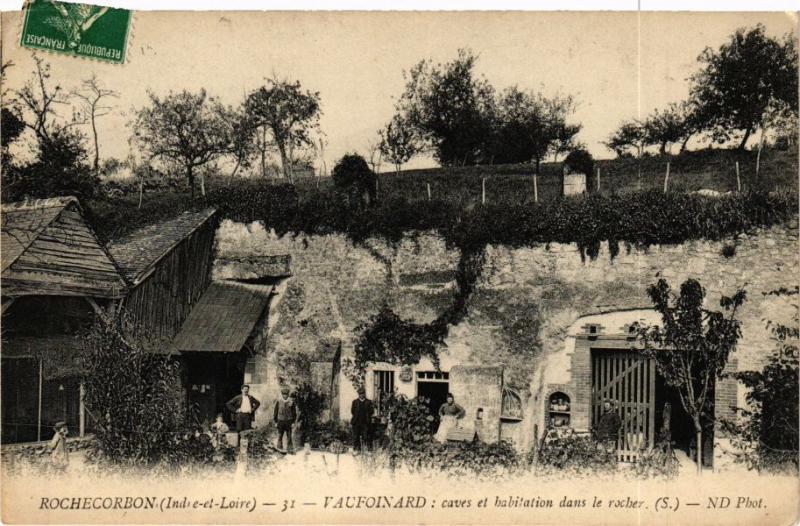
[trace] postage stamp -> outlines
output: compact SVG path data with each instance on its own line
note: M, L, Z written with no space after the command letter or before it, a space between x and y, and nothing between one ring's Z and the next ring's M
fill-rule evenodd
M127 41L129 36L132 14L130 10L84 4L67 3L54 0L34 0L29 3L25 9L20 45L28 48L96 59L107 62L121 64L125 62Z

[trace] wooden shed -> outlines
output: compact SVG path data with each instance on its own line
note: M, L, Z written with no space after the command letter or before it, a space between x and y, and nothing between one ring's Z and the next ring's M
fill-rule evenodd
M170 339L178 333L193 307L203 294L210 283L213 260L214 239L217 225L216 209L207 209L200 211L186 212L173 219L144 227L109 243L108 249L132 288L124 301L124 306L141 325L148 327L153 336Z
M80 347L76 334L92 322L95 311L123 298L129 287L115 262L86 220L77 199L72 196L2 205L2 234L0 238L3 328L2 367L2 442L13 442L46 439L52 434L52 424L63 419L74 429L82 433L87 425L81 402L81 388L73 358Z

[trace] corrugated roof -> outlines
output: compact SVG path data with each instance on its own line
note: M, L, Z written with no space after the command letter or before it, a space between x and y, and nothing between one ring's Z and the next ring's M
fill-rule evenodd
M2 255L2 284L4 296L43 295L82 296L108 298L117 298L123 295L127 286L119 270L111 257L83 216L83 212L75 197L54 198L2 205L2 236L0 240L0 251Z
M207 209L197 212L185 212L174 219L144 227L108 244L108 249L126 277L135 284L142 280L150 269L176 246L193 232L214 216L216 209Z
M272 290L270 286L244 284L235 282L218 281L212 283L192 310L174 341L174 346L178 351L187 352L205 351L218 352L237 352L241 350L267 307Z

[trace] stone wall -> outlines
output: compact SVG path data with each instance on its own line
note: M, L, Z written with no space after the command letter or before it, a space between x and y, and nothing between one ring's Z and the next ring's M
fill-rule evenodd
M614 260L609 257L609 246L604 243L597 259L583 261L575 244L555 244L530 248L489 247L478 289L470 300L468 317L451 330L442 352L452 363L478 365L505 365L506 384L519 390L525 399L531 396L531 383L543 356L563 350L568 328L581 316L618 310L651 307L645 288L662 276L676 288L687 278L696 278L708 290L707 307L717 308L720 296L745 287L749 298L740 312L742 337L735 359L739 370L760 368L774 346L765 327L765 320L790 321L794 308L783 298L764 294L781 287L792 288L798 285L798 231L796 222L739 236L735 241L694 241L672 246L655 246L645 250L623 246ZM317 342L333 339L342 341L342 358L352 352L355 330L386 302L402 316L422 323L433 319L451 299L454 283L447 281L447 271L454 270L459 255L435 235L422 234L407 238L395 249L377 239L355 247L344 235L277 237L258 224L243 225L226 221L219 227L217 248L219 257L291 254L293 300L279 304L280 319L268 342L268 361L295 354L315 356ZM743 403L743 390L724 384L719 393L727 402Z

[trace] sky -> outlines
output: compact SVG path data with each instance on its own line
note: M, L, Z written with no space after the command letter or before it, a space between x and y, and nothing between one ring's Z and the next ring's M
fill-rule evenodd
M133 110L146 104L148 90L160 96L172 91L205 89L227 103L238 104L246 94L274 76L299 81L304 88L320 93L323 114L320 123L327 140L325 159L328 167L347 152L366 154L367 145L394 113L394 104L404 88L403 72L425 57L441 63L453 59L459 47L468 47L480 57L475 68L498 90L514 85L548 94L574 94L579 104L573 120L584 125L578 137L598 159L614 156L602 143L622 120L638 117L686 97L689 87L686 78L699 68L696 58L706 46L719 47L736 28L763 23L772 36L796 30L796 15L781 13L662 13L612 12L553 13L531 12L359 12L135 12L127 63L114 66L80 58L43 54L51 64L53 80L69 90L94 73L105 86L120 93L115 110L99 122L101 158L129 156L128 140ZM17 12L2 13L3 61L13 60L5 87L16 90L33 74L31 51L18 46L20 20ZM435 166L431 158L422 156L405 167Z

